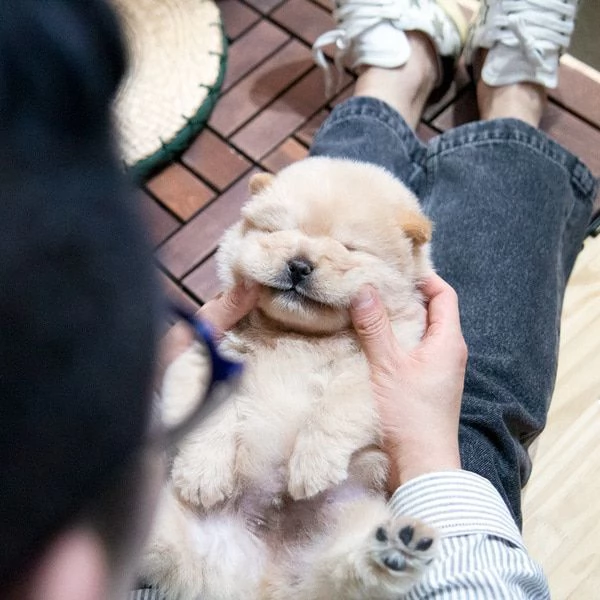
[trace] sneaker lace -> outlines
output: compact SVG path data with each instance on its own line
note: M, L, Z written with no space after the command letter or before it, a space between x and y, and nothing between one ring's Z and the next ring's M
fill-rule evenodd
M337 0L333 15L339 25L337 28L324 33L313 43L313 54L316 64L323 69L325 76L325 92L328 96L339 89L342 80L343 66L344 59L354 40L368 30L386 19L397 19L401 17L401 12L395 0ZM324 47L334 45L336 49L334 54L335 76L335 82L328 62L323 51Z
M573 23L578 3L569 3L565 0L511 0L503 4L507 17L497 24L499 33L498 40L510 43L510 39L504 39L511 33L516 37L529 59L539 66L543 66L543 55L546 50L558 50L563 53L568 46L573 29Z

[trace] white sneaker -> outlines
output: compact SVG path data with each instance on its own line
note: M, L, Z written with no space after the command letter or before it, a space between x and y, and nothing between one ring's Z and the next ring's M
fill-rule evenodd
M521 82L534 82L549 88L557 87L559 58L569 45L579 0L483 0L479 12L470 31L466 52L467 62L472 63L474 54L480 47L489 49L481 75L483 81L489 85L498 86Z
M313 55L317 64L325 70L329 91L331 87L331 73L322 49L330 45L336 45L334 58L339 75L345 62L352 68L363 65L391 68L402 66L410 57L411 49L405 31L418 30L428 35L437 51L439 59L438 88L447 86L452 80L456 63L462 51L468 30L467 23L455 0L336 0L336 7L333 12L338 27L321 35L313 44Z

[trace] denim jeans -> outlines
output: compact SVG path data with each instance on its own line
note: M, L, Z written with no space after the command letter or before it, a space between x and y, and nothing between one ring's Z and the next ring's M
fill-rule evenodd
M596 180L579 160L541 132L520 121L510 119L471 123L446 132L426 144L421 143L399 114L383 102L370 98L352 98L336 108L317 134L310 154L351 159L378 164L388 169L416 194L434 225L432 255L437 272L453 286L459 295L461 321L469 352L461 414L459 437L463 468L483 476L495 486L511 510L517 524L521 527L521 489L530 475L531 462L526 449L544 427L556 374L561 309L565 286L584 237L595 195Z

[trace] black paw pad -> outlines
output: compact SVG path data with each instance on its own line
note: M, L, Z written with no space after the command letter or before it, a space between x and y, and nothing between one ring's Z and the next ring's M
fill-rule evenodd
M386 556L383 560L384 565L391 570L396 571L403 571L406 565L406 561L399 555L397 556Z
M383 527L379 527L376 532L375 535L376 539L381 542L386 542L388 539L387 533Z
M417 543L416 548L417 551L425 551L429 549L432 545L433 543L433 539L431 538L426 537L424 538L423 538Z
M405 526L400 530L399 534L398 534L401 541L406 545L408 545L411 541L414 535L414 528L411 526Z

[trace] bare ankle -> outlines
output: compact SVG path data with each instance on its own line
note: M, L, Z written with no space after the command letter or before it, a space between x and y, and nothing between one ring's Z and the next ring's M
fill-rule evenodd
M512 118L519 119L537 128L540 123L547 101L547 93L545 88L539 84L524 82L495 87L487 85L483 80L479 80L477 87L477 96L480 115L481 120L488 120L502 118Z
M387 69L376 67L368 67L362 72L357 81L354 95L375 97L386 102L398 111L413 128L417 125L427 101L437 82L438 72L437 56L432 44L425 35L419 32L406 32L411 44L411 55L407 63L399 68Z

